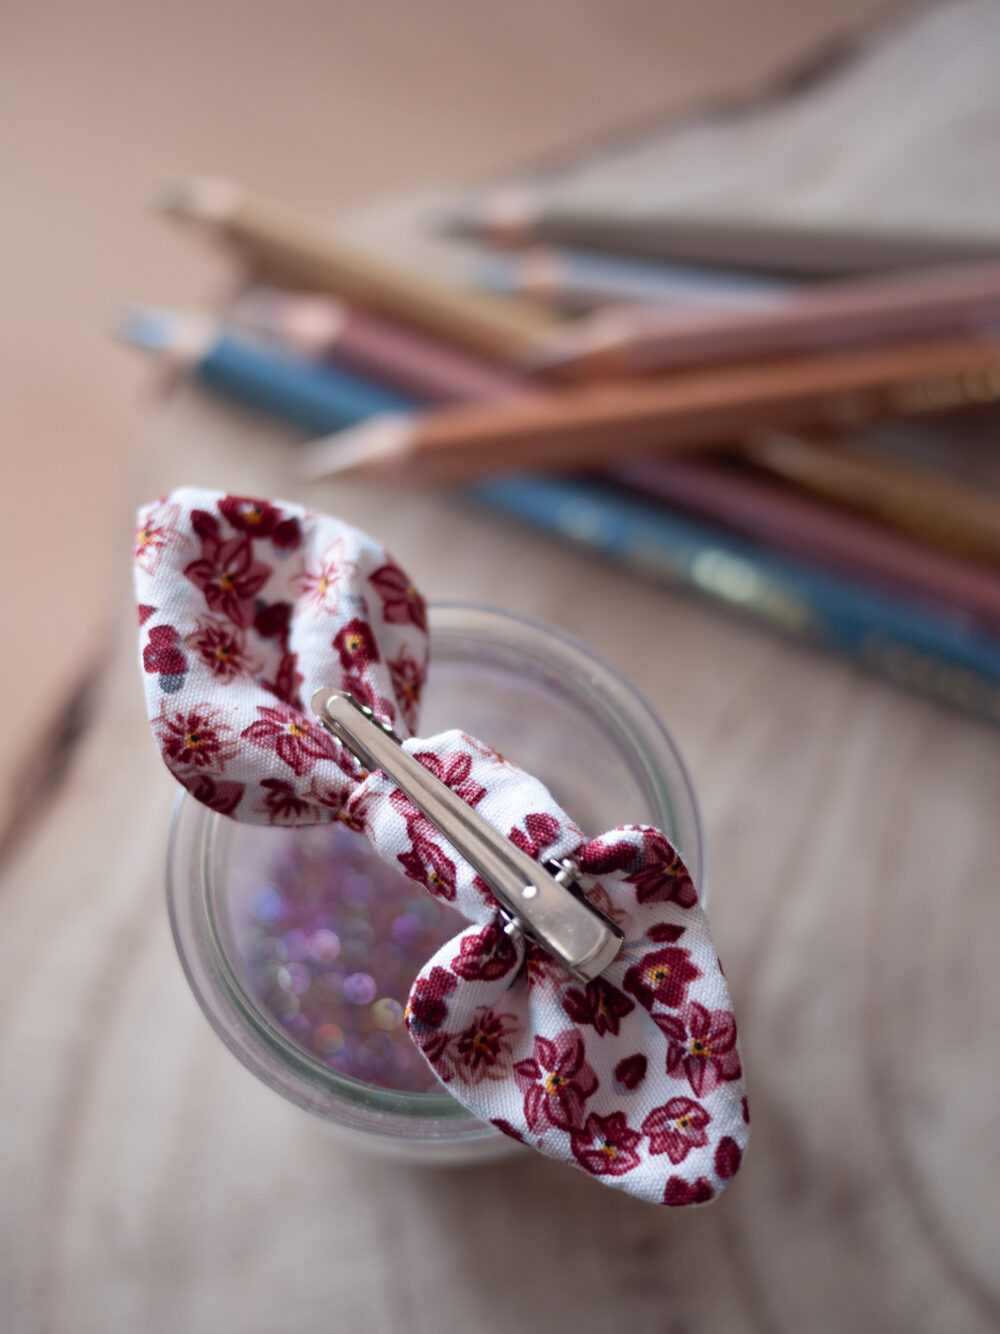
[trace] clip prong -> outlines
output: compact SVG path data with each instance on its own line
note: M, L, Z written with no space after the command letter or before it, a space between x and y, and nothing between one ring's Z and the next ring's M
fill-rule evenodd
M369 771L381 770L413 803L484 880L506 913L536 942L578 978L587 982L601 973L618 955L624 937L617 927L585 898L573 880L573 864L565 861L541 865L498 832L487 821L401 747L401 738L346 692L324 687L314 693L311 707L324 727Z

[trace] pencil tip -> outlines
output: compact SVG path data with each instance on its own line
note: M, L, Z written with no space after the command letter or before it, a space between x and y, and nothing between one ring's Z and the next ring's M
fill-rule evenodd
M305 445L299 450L298 471L302 480L315 481L328 476L365 471L370 468L400 460L408 453L415 437L415 419L407 414L385 414Z
M178 324L177 313L166 309L155 307L131 306L121 315L115 326L115 333L122 340L134 345L157 350L172 347Z
M239 188L223 180L203 178L168 183L160 189L156 198L156 205L159 211L171 217L209 221L222 221L231 213L239 197Z
M526 190L506 189L491 193L471 202L464 209L456 211L443 225L443 230L454 235L483 235L500 244L518 244L528 238L538 210L534 200Z

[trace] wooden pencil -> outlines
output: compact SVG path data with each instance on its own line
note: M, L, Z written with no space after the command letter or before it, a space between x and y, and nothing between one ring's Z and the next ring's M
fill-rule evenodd
M616 484L713 522L773 550L816 563L820 567L926 601L951 615L965 615L995 633L1000 633L1000 580L993 569L940 550L878 523L788 488L760 474L717 460L634 459L612 470L609 475Z
M302 357L259 339L236 337L207 317L169 310L142 307L131 309L118 328L124 340L149 352L175 371L191 371L204 386L227 398L274 417L310 433L335 430L382 413L409 410L414 401L363 377Z
M741 455L772 476L915 537L924 543L994 567L1000 566L1000 497L984 488L980 489L927 468L876 458L841 438L812 438L787 431L768 430L752 433L741 446Z
M543 354L545 371L552 377L579 379L628 376L682 367L896 341L987 329L1000 325L1000 262L991 261L973 265L952 265L878 277L811 284L784 293L779 301L764 305L708 309L664 304L624 307L599 312L562 333L560 349Z
M983 382L1000 384L1000 341L966 337L680 373L656 379L604 383L523 401L454 407L420 415L380 418L306 447L301 467L306 476L385 468L413 470L429 477L475 475L489 472L598 466L641 452L682 452L715 447L758 426L798 427L865 420L907 411L907 405Z
M937 264L1000 258L1000 237L994 233L980 236L871 228L818 226L807 221L737 219L719 216L547 205L527 192L504 190L475 203L451 220L449 230L506 245L541 244L585 249L651 260L712 265L795 278L818 278L870 274Z
M373 315L352 309L336 299L264 288L253 288L239 296L227 313L231 323L268 336L300 354L373 377L399 391L427 403L482 401L507 398L532 391L531 383L510 371Z
M394 265L343 240L291 210L225 182L201 180L172 187L162 198L164 212L196 224L240 250L268 275L280 281L327 293L500 362L519 363L536 351L552 320L536 309L447 286L409 268Z

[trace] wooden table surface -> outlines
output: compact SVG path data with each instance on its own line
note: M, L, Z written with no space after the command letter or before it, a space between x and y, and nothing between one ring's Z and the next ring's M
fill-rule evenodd
M173 951L163 905L163 853L173 787L148 738L135 666L127 567L130 505L185 481L305 499L289 468L287 436L175 386L145 416L127 496L103 497L110 576L90 611L105 610L105 661L65 775L6 858L0 901L0 1326L4 1334L303 1334L316 1330L434 1334L788 1331L980 1331L1000 1329L996 1124L999 906L1000 739L997 732L880 683L851 666L781 642L434 494L404 495L351 484L313 488L307 498L384 538L432 598L490 602L548 620L584 638L629 675L671 727L691 768L707 822L713 926L741 1024L754 1127L744 1171L720 1202L700 1211L656 1210L535 1157L474 1169L418 1169L343 1149L323 1125L261 1087L218 1043L188 992ZM612 7L590 6L592 52L640 41L612 21ZM652 93L653 69L637 58L636 111ZM525 125L491 147L494 162L527 143ZM67 655L60 680L72 685L87 655ZM671 26L635 6L665 43ZM772 22L786 10L757 6Z

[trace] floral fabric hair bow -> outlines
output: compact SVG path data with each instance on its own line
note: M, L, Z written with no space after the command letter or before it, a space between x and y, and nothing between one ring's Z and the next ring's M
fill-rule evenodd
M749 1131L735 1023L726 986L695 887L677 851L657 828L628 825L588 839L541 784L480 741L458 731L414 738L429 647L424 602L405 573L374 540L333 518L292 506L185 488L140 512L135 561L141 656L150 722L166 766L194 797L215 811L245 822L307 824L340 819L369 839L381 857L463 914L471 925L438 951L414 980L407 1010L408 1033L442 1082L472 1113L526 1144L646 1200L671 1205L702 1204L716 1196L738 1169ZM491 891L434 826L380 770L368 774L302 707L321 685L346 690L405 736L404 748L499 831L536 859L573 857L586 895L625 935L621 953L601 975L583 984L535 944L504 932L504 920Z

